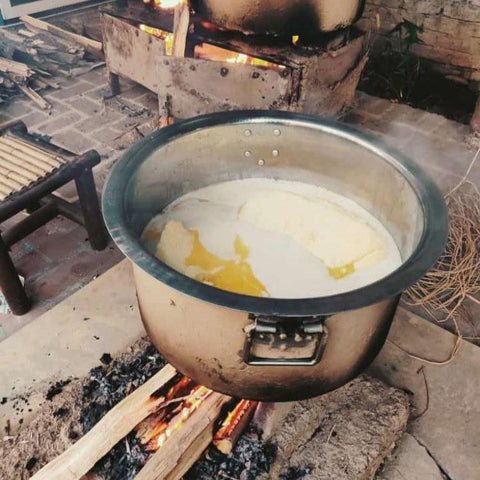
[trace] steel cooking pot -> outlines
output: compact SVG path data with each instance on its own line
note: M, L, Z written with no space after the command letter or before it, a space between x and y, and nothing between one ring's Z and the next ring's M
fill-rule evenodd
M152 341L169 362L184 374L213 389L239 397L269 401L295 400L321 394L345 384L359 373L373 360L385 341L401 292L426 273L441 253L447 236L447 216L443 199L437 188L415 164L366 135L345 125L309 116L285 112L244 111L212 114L190 119L153 133L129 150L114 167L104 190L103 207L106 223L113 239L133 264L139 305L143 322ZM260 298L223 291L189 278L173 270L146 251L139 238L148 221L173 200L185 193L213 183L249 177L264 177L299 181L322 186L353 199L382 221L394 238L401 252L403 263L398 269L383 279L354 291L326 297L299 299Z
M363 12L365 0L238 0L234 1L216 0L193 0L192 4L195 10L204 20L224 28L257 34L296 35L309 35L321 32L332 32L351 25L359 19Z

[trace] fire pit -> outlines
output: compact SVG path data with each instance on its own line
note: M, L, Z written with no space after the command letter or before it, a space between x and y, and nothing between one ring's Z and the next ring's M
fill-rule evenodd
M119 76L130 78L158 94L160 114L182 118L218 111L237 109L270 109L296 111L315 114L337 115L351 104L360 75L367 58L367 41L364 34L352 27L331 33L300 32L296 35L280 36L248 35L207 24L199 15L194 13L184 22L185 46L172 56L174 37L181 28L181 22L175 33L173 8L162 8L161 4L169 6L179 2L144 3L140 1L130 0L110 4L102 9L104 45L112 92L119 93Z
M20 455L12 451L2 451L12 466L0 471L10 478L13 467L12 458L17 462L15 473L37 480L151 480L155 479L180 480L242 479L247 480L290 480L331 478L340 471L345 472L344 478L350 480L371 476L405 430L409 412L409 403L406 394L368 377L359 378L347 387L327 396L293 404L265 404L231 398L197 385L190 379L176 373L148 343L140 341L128 355L115 359L106 354L101 357L103 365L92 369L86 378L56 384L47 392L47 404L30 429L41 433L54 444L42 449L44 442L35 447L28 430L18 436ZM60 453L68 442L67 437L77 441L52 462L52 451ZM66 435L57 435L60 430Z

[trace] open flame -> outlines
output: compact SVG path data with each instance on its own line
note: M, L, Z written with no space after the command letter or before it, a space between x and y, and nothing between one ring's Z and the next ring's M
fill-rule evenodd
M252 65L281 71L287 68L282 65L270 62L266 60L256 57L215 46L210 44L204 43L195 46L194 53L194 58L237 64ZM163 39L165 43L165 54L169 56L173 54L173 41L174 37L173 33L154 27L144 24L140 24L139 27L142 31L159 38Z
M170 437L175 438L174 433L183 428L191 429L197 420L196 416L201 413L196 411L215 393L208 388L197 384L190 378L179 374L153 395L161 402L152 413L135 427L137 440L141 443L147 452L155 452L162 448L168 441ZM216 452L228 455L232 450L242 432L248 424L258 404L254 401L230 399L226 398L229 406L228 415L224 408L217 420L212 436L212 443L210 448Z
M180 429L185 422L201 404L203 401L211 395L212 391L206 387L202 386L195 386L191 393L183 402L180 412L171 419L163 432L159 435L156 443L158 448L162 447L174 431Z
M195 46L194 57L197 58L230 63L235 64L241 64L259 66L280 71L284 69L285 66L273 63L263 59L245 54L236 52L209 44L203 42L203 44Z
M171 9L182 3L186 3L186 0L142 0L147 4L152 4L156 7L163 9Z
M149 26L144 24L140 24L139 29L151 35L155 36L164 40L165 44L165 55L173 55L173 41L174 37L173 33L157 28Z

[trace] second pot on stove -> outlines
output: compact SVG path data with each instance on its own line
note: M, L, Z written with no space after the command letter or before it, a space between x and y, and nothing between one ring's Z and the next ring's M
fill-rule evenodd
M281 36L296 35L309 35L335 31L350 26L359 19L363 12L365 0L238 0L234 1L216 0L193 0L192 4L195 10L207 21L223 28L257 34L273 34Z

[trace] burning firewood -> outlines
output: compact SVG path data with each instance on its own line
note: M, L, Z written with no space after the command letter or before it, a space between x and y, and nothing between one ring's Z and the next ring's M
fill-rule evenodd
M163 432L168 424L168 418L174 416L174 410L182 401L189 392L193 389L195 384L190 378L183 376L180 381L176 382L170 389L165 397L165 401L159 405L156 412L149 416L136 427L137 437L144 446L150 443L154 438L158 438ZM158 447L152 449L156 450Z
M187 37L190 19L190 8L188 3L182 1L175 6L174 19L174 29L173 46L172 53L174 56L183 57L185 56L186 40Z
M170 422L167 430L159 437L158 442L159 447L136 477L135 480L147 480L158 479L179 480L183 474L196 461L213 437L213 427L222 408L232 398L225 395L211 391L205 387L198 387L195 394L175 417ZM192 451L195 450L195 456Z
M231 453L239 437L251 419L259 402L247 400L241 400L229 414L222 424L221 428L215 433L212 444L217 450L226 455Z
M94 464L132 431L136 431L136 436L144 446L146 451L153 452L145 465L136 476L134 480L179 480L203 454L211 443L221 452L227 454L231 452L235 443L252 416L258 402L244 400L236 402L228 414L224 412L234 401L231 397L213 391L206 387L197 384L187 377L177 373L172 366L167 365L162 370L113 408L83 437L69 449L33 476L31 480L93 480L97 478L91 470Z
M167 365L147 382L113 408L83 437L70 448L34 475L31 480L78 480L90 470L96 462L106 454L117 443L129 433L137 424L151 413L161 404L165 402L165 396L156 396L155 393L178 374L172 366Z

